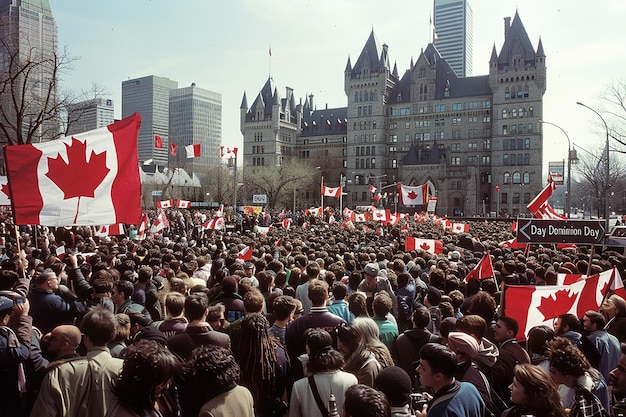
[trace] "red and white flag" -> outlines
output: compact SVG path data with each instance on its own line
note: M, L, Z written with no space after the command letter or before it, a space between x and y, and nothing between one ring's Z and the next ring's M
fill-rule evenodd
M175 205L179 208L187 208L187 209L191 207L191 201L181 200L180 199L176 201L177 204Z
M344 218L347 218L352 219L354 215L354 211L346 207L343 210L343 214Z
M173 206L173 202L174 203L172 199L168 199L170 200L165 200L157 201L156 203L156 207L161 209L174 207Z
M506 286L504 294L504 314L517 320L519 325L518 340L523 340L529 329L538 325L552 326L553 320L561 314L569 313L574 314L578 317L583 317L587 310L598 311L606 293L609 288L618 295L626 296L621 276L617 269L613 268L569 285L545 286Z
M283 244L284 238L285 237L282 237L280 238L273 244L277 247L281 246Z
M345 228L351 231L355 230L355 227L352 221L353 220L347 219L340 225L341 228Z
M468 223L453 223L451 231L454 233L465 233L469 232L470 226Z
M506 241L500 242L498 246L507 248L516 249L522 249L526 248L527 245L523 243L519 243L517 242L517 238L513 238Z
M5 176L0 176L0 206L12 205L11 204L10 197L10 193L8 183L8 178Z
M155 145L154 143L155 148L163 148L163 142L161 136L155 134L154 139L155 137Z
M369 188L369 192L374 193L376 193L377 188L373 185L370 185Z
M146 231L149 225L149 218L147 214L143 214L143 216L138 228L137 239L138 240L144 240L146 236Z
M185 147L185 149L187 153L187 159L191 158L200 157L201 155L201 145L199 144L193 144Z
M376 208L372 210L371 211L372 220L385 222L389 221L390 217L390 210Z
M139 113L105 127L54 141L32 144L4 146L5 158L15 223L19 225L31 224L52 226L95 225L122 223L137 224L141 217L141 190L137 149L138 133L141 120Z
M389 214L389 219L382 224L387 225L393 226L398 225L401 217L402 216L397 213L390 214L392 213Z
M364 222L368 221L368 213L356 213L355 212L354 217L352 220L355 222Z
M405 251L418 250L422 250L434 254L441 254L443 250L443 243L441 240L416 238L411 236L407 236L405 243Z
M107 236L124 235L125 233L125 229L124 224L113 224L115 225L102 226L96 231L95 235L98 236L103 237Z
M341 186L333 188L327 187L323 184L322 187L321 192L324 197L328 197L339 198L341 195Z
M178 145L174 143L170 142L169 147L171 157L172 156L176 156L177 152Z
M282 227L286 229L289 229L291 227L292 223L292 219L290 218L286 218L282 220Z
M207 221L202 224L202 230L223 230L225 226L225 222L223 217L221 216L214 216L213 219Z
M547 204L549 207L548 199L552 196L553 192L556 188L556 184L550 179L549 179L548 183L540 193L527 205L527 209L536 217L543 218L543 215L539 213Z
M226 155L230 154L234 154L236 158L237 157L238 149L237 147L232 148L221 146L220 147L220 156L223 157Z
M305 211L305 215L309 215L318 216L322 215L323 209L322 211L322 207L317 207L319 208L315 208L307 209Z
M168 227L169 227L169 221L168 221L164 211L161 210L158 216L157 216L150 229L151 233L157 233Z
M468 283L470 279L476 279L480 281L487 278L495 277L495 273L493 268L489 251L487 251L476 265L465 277L464 282Z
M401 204L408 206L422 205L427 204L428 200L428 185L424 184L419 186L406 186L400 183L397 184Z
M251 246L247 246L239 252L237 256L239 260L240 259L246 261L251 260L252 258L252 248Z

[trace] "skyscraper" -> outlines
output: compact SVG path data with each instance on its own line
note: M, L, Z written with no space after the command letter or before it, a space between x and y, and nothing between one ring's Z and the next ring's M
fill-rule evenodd
M153 160L155 164L162 166L168 166L169 128L169 100L170 90L178 88L178 82L166 78L152 75L141 78L133 79L122 82L122 117L127 117L138 111L142 119L138 142L138 155L140 161ZM163 148L155 148L154 138L157 134L162 138Z
M67 134L72 135L106 126L114 122L114 108L112 99L98 98L77 103L68 107L70 125Z
M43 141L57 138L59 134L56 81L54 74L60 62L57 55L57 28L48 0L0 0L0 80L12 80L3 82L0 88L3 92L0 98L0 123L4 127L0 132L0 143L26 143L32 141Z
M169 113L169 142L178 145L175 167L183 167L188 173L202 173L207 167L220 165L220 152L222 124L222 99L221 94L197 87L194 82L191 86L170 90ZM185 147L194 144L200 144L201 150L201 156L193 158L187 158Z
M458 77L472 76L472 67L473 29L472 10L468 0L434 0L434 26L438 39L435 46L442 56L448 63L455 72Z

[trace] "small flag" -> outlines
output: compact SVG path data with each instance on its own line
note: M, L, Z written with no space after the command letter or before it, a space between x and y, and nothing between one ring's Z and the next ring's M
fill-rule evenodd
M427 239L416 238L411 236L407 236L405 243L405 251L418 250L422 250L434 254L441 254L443 251L443 243L441 240Z
M187 208L187 209L191 207L191 203L190 201L182 200L177 200L177 204L176 204L178 208Z
M242 260L247 261L252 259L252 248L251 246L247 246L239 252L237 257Z
M170 149L170 153L172 156L176 156L177 150L178 145L174 143L170 143L169 145Z
M163 148L163 144L161 136L157 135L155 135L155 148Z
M201 148L200 144L193 144L185 147L187 154L187 158L191 158L200 157L201 155Z
M487 278L495 277L495 273L492 264L489 251L487 251L476 265L466 276L464 280L467 283L471 279L476 279L480 281Z
M161 209L165 208L169 208L173 206L173 200L172 199L168 200L156 201L156 207Z

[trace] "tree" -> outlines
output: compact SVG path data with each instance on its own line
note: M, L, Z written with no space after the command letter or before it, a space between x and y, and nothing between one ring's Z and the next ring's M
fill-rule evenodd
M231 170L225 166L220 164L220 165L208 168L207 171L207 189L209 193L210 200L222 203L226 201L232 201L233 195L233 188Z
M605 105L601 112L609 115L607 122L609 126L609 135L620 145L613 150L622 153L626 153L626 129L624 125L626 124L626 82L622 80L614 82L608 86L605 94L602 98Z
M248 191L255 193L266 194L268 198L268 207L272 208L283 207L291 207L290 203L292 200L294 189L298 189L315 187L315 184L319 184L319 180L313 175L315 168L307 162L300 160L293 160L280 166L262 167L248 167L244 172L244 182Z
M579 195L585 198L590 207L596 206L598 217L604 213L601 208L605 206L601 202L605 196L605 190L608 190L609 199L613 196L617 201L610 201L612 207L622 206L614 204L619 200L621 202L622 195L615 196L616 190L623 190L626 185L626 164L623 159L616 153L610 153L610 168L609 177L607 181L604 160L606 153L602 150L598 150L594 153L586 151L583 154L579 153L580 160L576 166L576 171L579 175L579 184L580 190Z

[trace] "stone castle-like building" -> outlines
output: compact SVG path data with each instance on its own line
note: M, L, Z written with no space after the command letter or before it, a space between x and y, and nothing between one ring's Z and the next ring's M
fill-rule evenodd
M345 183L343 205L351 208L371 204L373 195L369 190L371 184L383 193L382 205L394 207L396 181L408 185L429 184L429 194L437 198L436 212L440 215L467 215L495 213L513 215L526 212L526 206L544 186L542 151L543 147L540 122L543 111L543 96L546 90L546 59L540 39L535 50L517 11L513 19L504 18L505 39L499 53L494 45L489 63L489 75L458 78L437 50L436 44L429 44L401 76L396 66L391 67L387 44L381 47L372 31L356 61L348 59L344 73L344 88L347 98L347 108L317 109L312 94L297 104L293 89L287 88L283 98L269 78L250 106L245 91L240 110L240 125L244 141L244 171L282 164L291 158L309 160L312 167L319 167L319 174L312 173L311 188L298 192L299 209L320 203L319 175L323 176L327 186L336 186L341 181ZM405 208L398 204L398 211L422 210L426 207Z

